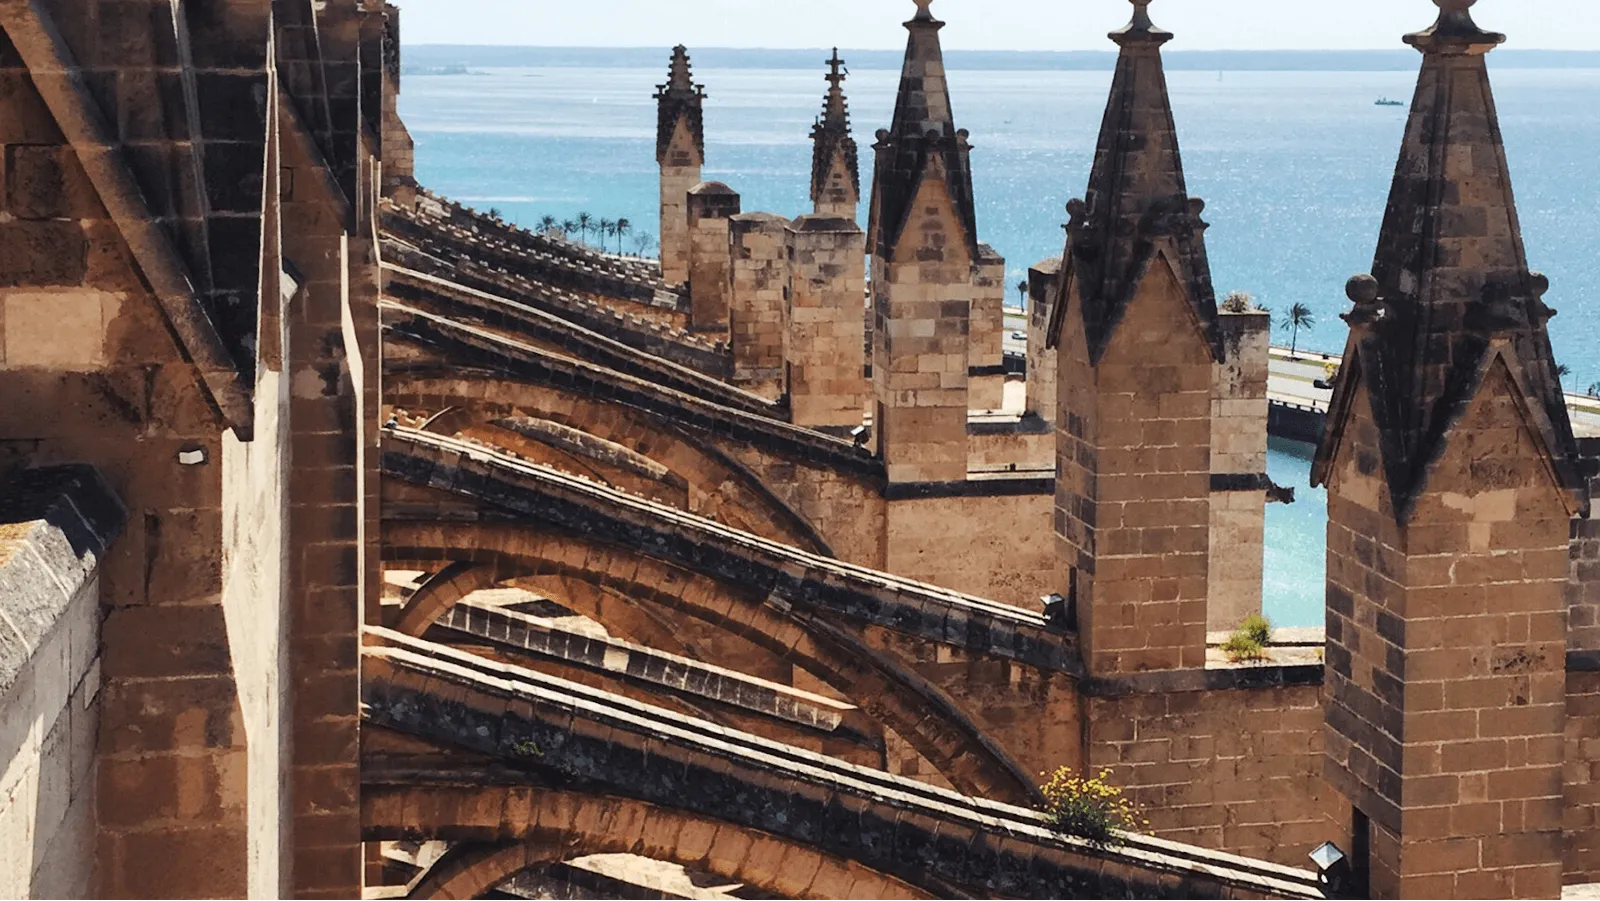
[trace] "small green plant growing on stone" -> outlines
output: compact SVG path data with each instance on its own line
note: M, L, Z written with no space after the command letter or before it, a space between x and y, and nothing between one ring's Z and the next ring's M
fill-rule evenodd
M1076 777L1071 768L1063 766L1056 769L1041 789L1044 800L1042 810L1052 827L1061 832L1082 838L1097 847L1114 847L1124 843L1124 833L1135 831L1140 826L1148 826L1148 821L1140 819L1138 810L1122 789L1109 783L1110 770L1104 770L1094 777Z
M1242 291L1234 291L1227 294L1220 306L1223 311L1229 313L1247 313L1255 309L1254 298L1250 293Z
M535 759L543 757L543 753L537 743L531 739L522 739L513 743L511 749L513 756L524 759Z
M1221 650L1226 654L1231 662L1259 661L1267 658L1267 648L1271 640L1271 622L1260 614L1251 614L1242 621L1239 626L1221 646Z

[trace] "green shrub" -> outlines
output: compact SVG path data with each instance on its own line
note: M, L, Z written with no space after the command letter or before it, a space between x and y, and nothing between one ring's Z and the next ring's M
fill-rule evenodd
M1111 773L1106 769L1097 776L1088 778L1074 776L1070 766L1057 769L1041 790L1044 797L1043 811L1053 828L1064 833L1082 838L1098 847L1120 846L1125 840L1123 834L1149 823L1139 819L1138 811L1122 790L1106 781Z
M1251 614L1244 619L1239 626L1239 630L1261 645L1266 645L1270 643L1272 626L1269 620L1261 614Z
M1268 658L1267 647L1271 640L1271 622L1259 614L1252 614L1244 619L1239 626L1220 647L1232 662L1259 661Z

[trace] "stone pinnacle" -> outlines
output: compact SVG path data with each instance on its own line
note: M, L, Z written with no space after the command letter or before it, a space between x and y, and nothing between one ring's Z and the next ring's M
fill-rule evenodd
M1121 29L1110 34L1111 39L1122 46L1141 44L1151 44L1159 46L1172 38L1172 34L1154 25L1150 17L1148 8L1152 0L1130 0L1134 8L1131 21Z
M917 7L917 12L913 18L917 20L931 20L933 17L930 7L933 0L913 0Z

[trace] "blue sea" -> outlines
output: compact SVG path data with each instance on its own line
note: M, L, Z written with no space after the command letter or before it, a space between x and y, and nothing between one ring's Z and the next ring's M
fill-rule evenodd
M1218 293L1245 290L1276 311L1302 301L1314 311L1317 325L1299 335L1302 349L1342 350L1345 279L1369 268L1404 125L1405 108L1375 106L1377 97L1409 100L1416 80L1411 71L1169 71L1169 81L1190 193L1205 199L1210 257ZM567 50L561 66L470 66L470 75L404 75L400 111L415 140L417 177L435 191L530 225L543 216L628 218L637 231L657 231L654 86L665 77L666 50L655 68L635 67L638 55L593 51L592 65L574 66ZM1558 358L1570 366L1569 390L1600 381L1600 178L1600 68L1493 68L1494 82L1530 263L1551 277L1550 303L1562 312L1550 325ZM1084 190L1112 72L963 68L952 62L949 78L957 125L970 130L980 238L1008 258L1013 285L1035 261L1062 253L1064 204ZM792 52L775 55L772 69L743 60L740 68L695 68L696 80L705 84L706 178L726 181L743 195L743 208L795 215L808 209L809 133L825 90L821 52L813 68L798 68ZM1268 472L1277 483L1298 487L1296 504L1268 506L1265 600L1268 614L1280 626L1322 624L1326 495L1308 486L1310 446L1273 441ZM858 66L846 85L862 155L864 188L871 178L869 145L891 116L899 71Z

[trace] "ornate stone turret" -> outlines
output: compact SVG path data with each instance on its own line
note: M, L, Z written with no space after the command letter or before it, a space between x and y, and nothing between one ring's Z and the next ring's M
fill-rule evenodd
M836 216L855 221L860 195L860 181L857 145L850 132L849 115L842 84L847 75L836 47L829 62L830 71L826 78L830 85L824 104L824 112L812 129L814 147L811 192L815 214L825 216Z
M692 82L689 57L683 44L674 48L667 83L659 86L655 96L658 102L657 158L660 169L660 238L663 278L671 284L688 279L689 242L686 198L689 191L701 181L701 170L704 162L703 101L705 96L703 87Z
M1561 890L1566 621L1563 599L1569 520L1584 504L1575 470L1576 450L1546 331L1545 279L1528 268L1484 57L1504 36L1479 29L1468 12L1474 0L1434 0L1442 8L1434 26L1406 38L1424 57L1371 274L1350 280L1349 340L1312 480L1329 488L1326 718L1327 777L1355 806L1356 845L1369 845L1372 897L1453 896L1558 897Z
M929 0L916 0L918 12L906 25L909 37L892 127L878 132L867 251L872 254L873 366L879 448L891 482L954 482L966 478L969 375L974 355L999 363L1000 317L1004 291L1003 260L977 243L967 134L954 128L938 33L944 24L931 16ZM975 332L987 337L980 347L968 339Z
M1121 49L1085 201L1073 201L1049 342L1057 350L1057 528L1068 591L1076 599L1088 668L1096 675L1204 666L1211 486L1210 450L1214 370L1220 361L1215 305L1203 240L1202 203L1187 195L1160 53L1171 35L1150 23L1146 0L1134 0L1133 21L1110 37Z

